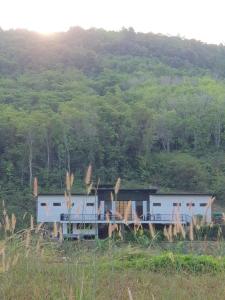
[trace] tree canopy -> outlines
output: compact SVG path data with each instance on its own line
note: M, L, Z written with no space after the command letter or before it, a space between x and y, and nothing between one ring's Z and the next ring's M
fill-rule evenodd
M23 193L31 184L35 175L39 178L40 189L47 191L58 190L64 186L64 177L66 170L75 172L77 182L81 182L88 164L92 162L95 178L100 178L102 182L114 182L118 175L124 179L125 184L154 185L163 190L196 191L210 191L216 193L222 204L225 193L225 47L205 44L198 41L152 34L137 33L131 28L113 32L97 29L86 30L76 27L64 33L57 33L47 37L36 33L23 30L0 31L0 176L1 194L11 199L11 203L23 207L22 198L17 200L14 192Z

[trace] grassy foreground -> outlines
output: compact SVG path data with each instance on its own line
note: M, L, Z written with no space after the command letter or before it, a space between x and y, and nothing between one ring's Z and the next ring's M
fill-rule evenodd
M106 241L103 247L94 241L87 244L76 242L66 242L62 244L38 239L25 235L24 240L20 238L9 241L5 253L2 257L2 267L0 275L0 299L17 299L21 300L40 299L129 299L219 299L225 299L225 257L175 253L161 251L158 247L143 248L126 245L118 246L110 240Z

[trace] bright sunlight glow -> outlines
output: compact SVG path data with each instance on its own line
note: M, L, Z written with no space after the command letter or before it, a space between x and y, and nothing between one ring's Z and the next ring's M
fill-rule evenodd
M44 34L59 31L65 31L74 26L80 26L84 28L96 27L111 30L119 30L123 27L133 27L136 31L160 33L172 35L180 35L189 38L195 38L210 43L225 43L225 36L224 32L225 22L224 14L225 2L222 0L159 0L0 0L0 25L3 29L18 28L23 28L40 32Z

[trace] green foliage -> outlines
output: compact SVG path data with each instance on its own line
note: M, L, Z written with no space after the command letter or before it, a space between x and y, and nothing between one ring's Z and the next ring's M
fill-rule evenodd
M81 190L84 171L89 163L93 164L94 178L101 178L101 182L114 182L116 177L121 176L127 184L131 182L142 185L154 184L164 190L215 192L223 205L225 194L225 157L224 153L225 139L225 75L224 71L225 47L208 45L192 40L183 40L177 37L170 38L160 35L136 33L131 29L124 29L119 32L107 32L103 30L72 28L67 32L46 37L23 30L0 31L0 176L1 196L8 201L9 206L24 206L23 199L24 192L32 183L34 176L38 176L40 191L58 191L63 189L66 169L76 173L77 189ZM9 195L10 191L17 194L14 199Z
M200 256L192 255L188 255L174 254L171 252L156 256L151 256L144 253L130 254L123 258L124 260L121 259L123 267L130 268L140 269L142 270L147 269L151 271L158 272L163 271L169 273L177 271L183 271L196 273L213 272L220 272L224 270L225 264L224 259L218 258L211 256L202 255ZM120 261L117 261L116 267L120 268Z

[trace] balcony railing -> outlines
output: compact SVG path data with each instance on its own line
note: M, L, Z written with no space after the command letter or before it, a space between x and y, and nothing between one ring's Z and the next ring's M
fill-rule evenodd
M179 223L177 222L184 223L190 223L191 221L191 216L184 214L175 215L173 214L151 214L149 213L140 217L129 215L126 220L121 216L117 214L99 214L101 215L95 214L61 214L60 216L60 220L64 222L80 222L78 223L87 222L110 222L114 221L119 222L144 222L159 223Z

